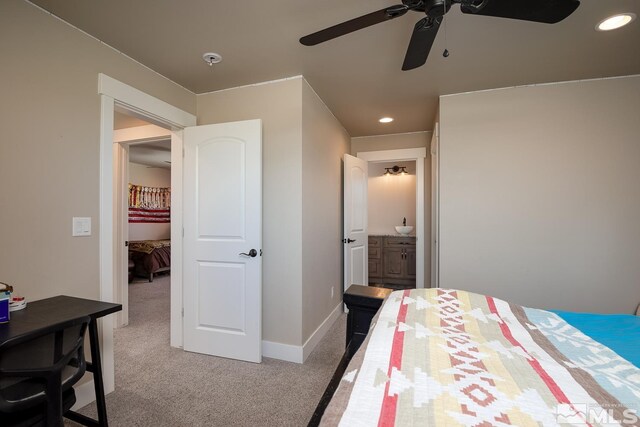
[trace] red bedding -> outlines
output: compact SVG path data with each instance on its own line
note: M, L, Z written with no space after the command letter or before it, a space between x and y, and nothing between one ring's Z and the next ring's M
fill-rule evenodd
M171 253L170 241L153 241L130 242L130 257L133 261L135 265L135 274L141 276L148 277L150 282L153 281L153 277L156 273L170 270L171 258ZM148 248L152 245L154 246L150 253L146 250L143 251L138 248ZM162 242L162 244L157 243Z

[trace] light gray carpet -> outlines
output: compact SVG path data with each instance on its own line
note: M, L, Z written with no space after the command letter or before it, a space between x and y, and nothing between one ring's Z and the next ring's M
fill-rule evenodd
M265 358L260 365L186 352L169 346L169 276L159 276L151 283L145 282L134 283L129 286L130 303L130 325L115 331L115 351L116 391L107 396L107 410L111 426L305 426L310 418L344 351L346 316L342 315L303 365ZM95 403L79 411L87 415L95 416Z

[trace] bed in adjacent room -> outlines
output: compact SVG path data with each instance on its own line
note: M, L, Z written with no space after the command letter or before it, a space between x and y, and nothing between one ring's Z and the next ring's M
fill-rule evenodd
M171 240L151 240L133 241L129 242L130 259L135 263L135 274L141 276L148 278L150 283L153 281L154 275L160 272L170 271L171 259Z
M524 307L487 296L462 291L439 289L417 289L393 292L384 303L373 322L369 334L346 368L321 421L323 426L465 426L640 425L640 317L631 315L592 315L548 311Z

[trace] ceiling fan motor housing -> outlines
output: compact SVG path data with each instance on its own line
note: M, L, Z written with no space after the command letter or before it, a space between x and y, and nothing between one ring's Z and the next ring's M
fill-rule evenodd
M424 0L402 0L402 3L412 10L419 10L424 11Z
M438 18L444 16L448 12L451 7L452 1L450 0L428 0L424 2L424 11L429 17L433 19Z
M453 0L402 0L403 4L408 7L409 10L426 13L429 17L433 18L437 18L442 16L448 12L451 7Z

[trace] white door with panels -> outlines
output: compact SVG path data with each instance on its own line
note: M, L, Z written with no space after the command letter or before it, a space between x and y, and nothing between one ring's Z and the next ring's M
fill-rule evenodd
M368 198L368 162L345 153L344 158L344 243L344 291L353 284L368 285L368 212L367 208Z
M262 188L261 120L246 121L184 128L184 277L183 290L184 312L184 350L261 363L262 296L261 281Z

